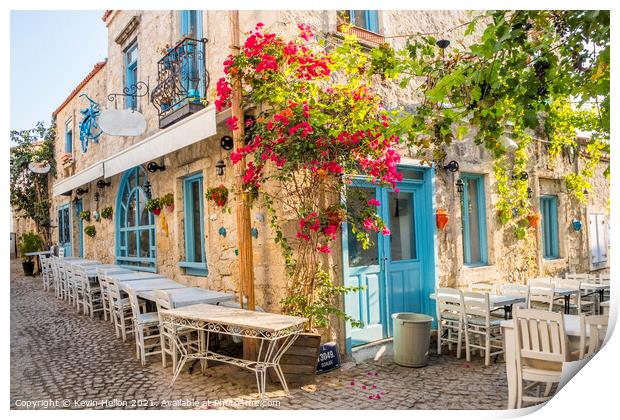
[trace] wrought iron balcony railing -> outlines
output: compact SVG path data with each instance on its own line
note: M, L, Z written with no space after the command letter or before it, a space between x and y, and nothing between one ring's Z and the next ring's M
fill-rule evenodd
M209 86L209 75L206 69L205 55L207 38L199 39L185 38L176 45L168 50L167 54L159 60L158 67L157 86L151 91L151 101L159 112L159 127L163 128L171 125L183 118L204 108L203 101Z

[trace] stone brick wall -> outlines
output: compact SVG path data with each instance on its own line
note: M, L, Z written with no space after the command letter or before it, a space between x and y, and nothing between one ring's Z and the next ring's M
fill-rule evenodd
M609 184L602 176L603 164L594 182L587 206L579 205L563 188L562 176L573 168L565 157L551 168L544 158L543 139L538 139L531 145L532 163L528 170L535 208L542 193L557 193L559 198L560 260L546 261L541 258L539 229L528 241L515 241L513 233L501 226L493 209L497 201L491 156L469 138L454 144L448 151L448 160L458 160L462 172L484 173L486 200L489 265L482 267L463 267L460 198L455 185L458 175L436 169L434 207L447 209L451 220L445 229L436 232L437 285L464 286L470 281L500 281L523 282L530 276L560 273L567 270L585 271L589 269L589 253L587 225L587 212L605 212L608 206ZM169 226L168 236L161 228L162 216L156 217L157 271L185 284L232 292L238 291L237 235L233 213L217 208L205 199L204 212L205 246L209 273L207 277L189 276L177 264L185 258L183 195L182 181L185 176L203 172L203 190L221 183L231 188L234 180L234 172L226 153L219 146L220 136L230 133L222 123L229 111L218 114L218 134L164 157L165 171L148 175L154 196L174 193L176 209L171 213L162 212ZM179 40L179 19L177 11L114 11L106 20L108 31L108 63L83 89L104 108L124 107L124 99L119 97L116 104L106 100L107 93L122 92L124 84L124 51L135 39L138 43L138 80L148 81L152 90L157 85L157 63L166 44L173 45ZM258 229L258 238L253 240L257 304L268 311L280 311L279 302L285 294L286 279L283 261L263 209L256 205L251 214L252 226ZM464 11L381 11L380 16L380 31L387 36L385 40L399 49L406 40L399 35L415 33L439 33L457 44L471 15ZM74 170L79 171L159 131L157 111L146 96L138 100L138 108L147 120L146 133L135 137L113 137L105 135L83 155L79 149L79 110L85 102L76 96L58 114L57 155L62 154L64 146L64 121L73 117L76 166ZM336 11L242 11L240 15L242 32L252 29L257 22L263 22L268 30L291 33L296 30L296 22L307 22L321 32L336 33ZM215 82L222 74L221 64L229 53L229 20L225 11L203 11L203 36L207 37L207 66L212 82L208 97L212 101ZM85 237L85 256L110 263L115 261L115 221L102 220L94 223L98 231L95 238ZM416 89L400 89L392 83L377 79L377 86L388 108L413 106L418 100ZM116 211L116 198L121 174L109 178L111 186L100 191L99 203L94 202L95 180L89 184L89 193L83 196L83 207L92 211L110 206ZM342 248L338 246L328 259L336 278L342 280ZM131 35L120 45L115 41L133 16L139 16L139 24ZM344 340L342 323L335 323L334 328L325 334L326 338ZM71 197L55 197L51 212L55 226L58 205L69 201ZM223 158L227 165L224 177L215 176L215 163ZM570 228L570 221L575 218L582 220L585 229L578 233ZM74 245L80 234L74 224ZM402 150L404 157L413 158L409 150ZM230 197L228 206L234 209L234 197ZM221 227L226 229L226 237L219 234ZM337 42L337 37L331 37L329 42ZM57 239L57 231L51 236Z

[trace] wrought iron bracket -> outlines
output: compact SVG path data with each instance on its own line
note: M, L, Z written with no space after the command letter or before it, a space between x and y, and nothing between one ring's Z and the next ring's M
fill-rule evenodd
M144 97L149 95L149 89L148 78L147 82L139 81L132 85L124 87L122 93L109 93L107 96L108 101L116 103L116 99L118 96L138 98L140 97Z

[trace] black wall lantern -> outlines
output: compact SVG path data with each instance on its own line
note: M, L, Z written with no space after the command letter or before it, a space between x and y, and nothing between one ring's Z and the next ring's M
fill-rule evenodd
M459 178L456 182L457 190L457 192L462 193L463 193L464 189L464 184L463 180Z
M443 49L447 48L450 44L450 41L445 39L441 39L436 42L437 47L438 47L443 50Z
M149 172L153 173L157 171L164 171L166 168L164 164L160 165L157 163L153 161L152 161L148 163L146 168Z
M532 194L533 192L531 187L527 187L527 194L528 198L532 198Z
M76 192L76 195L80 196L86 193L88 193L89 189L88 188L84 188L80 187L81 188L77 188L75 192Z
M223 136L220 141L220 144L222 148L223 149L227 151L233 150L232 149L234 145L233 138L230 136Z
M107 181L107 182L102 179L101 179L97 181L97 188L102 189L106 188L104 187L108 187L112 184L111 183L110 181Z
M94 201L97 202L99 201L99 195L100 197L98 190L96 193L95 191L94 197Z
M453 160L448 163L448 164L443 166L443 169L453 173L458 171L459 169L459 165L457 161Z
M151 197L151 185L149 181L148 182L148 178L142 187L143 190L148 199L152 198Z
M215 166L216 168L216 172L217 176L223 176L226 166L223 160L219 160L216 164Z
M517 179L517 178L521 180L521 181L525 181L528 180L529 176L527 172L523 171L518 174L514 174L513 177L513 179Z

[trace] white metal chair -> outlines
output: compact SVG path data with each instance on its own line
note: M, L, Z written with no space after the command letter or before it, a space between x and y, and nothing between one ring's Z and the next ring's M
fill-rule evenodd
M517 377L518 381L517 396L517 408L521 408L523 402L543 402L549 400L553 383L559 383L563 364L567 359L567 339L565 331L563 314L559 312L553 312L542 310L515 308L514 317L517 346ZM544 396L528 396L523 392L535 385L546 384ZM524 381L534 381L531 385L524 387Z
M580 337L579 356L580 359L591 356L598 352L602 346L606 337L608 327L609 317L608 315L585 316L581 314L580 319L581 333Z
M471 348L479 349L485 358L485 366L490 365L490 357L504 353L500 323L504 319L492 316L489 297L489 293L463 292L464 311L464 320L466 351L466 360L471 361Z
M128 288L127 292L133 315L133 321L134 325L136 348L136 357L141 360L142 365L146 365L146 356L161 354L159 326L159 318L157 312L143 312L136 293L133 289Z
M555 292L555 286L551 283L536 281L531 281L529 284L530 291L528 303L528 309L542 309L552 311L554 302Z
M581 289L581 280L575 279L560 279L558 286L577 290L577 293L571 294L569 303L570 309L574 309L578 315L581 315L584 311L589 314L594 314L596 306L596 301L592 300L587 300L582 298Z
M525 302L521 303L514 304L513 307L520 307L524 309L528 307L529 303L530 295L530 285L523 285L506 283L501 286L501 294L507 296L517 296L525 298Z
M441 354L442 341L448 344L448 350L452 350L452 344L457 344L457 358L460 358L463 339L464 325L464 312L463 293L461 290L452 288L438 288L436 292L437 333L437 353ZM442 337L445 329L446 337ZM456 333L456 339L452 336Z

